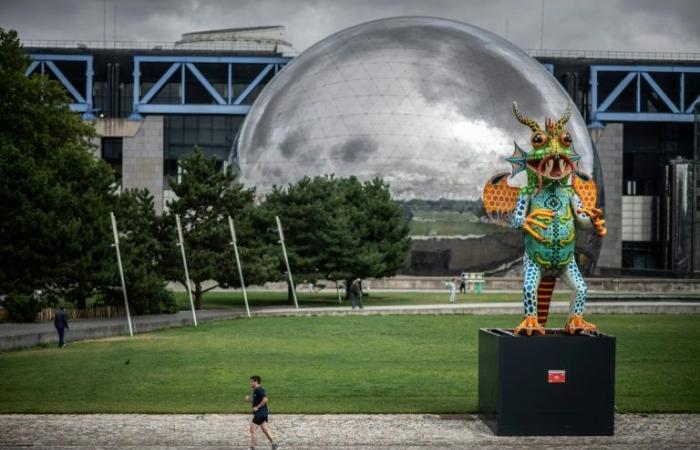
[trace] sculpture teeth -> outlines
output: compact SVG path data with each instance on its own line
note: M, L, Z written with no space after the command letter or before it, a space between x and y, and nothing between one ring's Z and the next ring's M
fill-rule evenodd
M545 176L548 177L550 176L551 171L553 167L554 161L551 159L547 161L545 169Z
M560 173L563 175L565 173L565 169L566 165L564 160L562 159L560 159L559 162Z

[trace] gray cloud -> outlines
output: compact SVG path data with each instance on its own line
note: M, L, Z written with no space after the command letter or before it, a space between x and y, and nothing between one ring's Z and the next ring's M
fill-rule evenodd
M328 35L352 25L379 18L407 15L425 15L442 17L469 23L507 37L521 48L538 48L540 38L540 0L496 0L487 2L458 0L357 0L353 1L327 0L219 0L207 1L185 0L106 0L106 36L109 41L114 37L114 6L117 12L117 40L175 41L185 32L221 28L267 25L286 25L288 37L297 50L302 50ZM700 52L700 3L696 0L673 1L643 0L545 0L544 47L552 49L575 49L651 51ZM102 40L104 35L103 19L105 2L98 0L0 0L0 27L17 29L22 39Z

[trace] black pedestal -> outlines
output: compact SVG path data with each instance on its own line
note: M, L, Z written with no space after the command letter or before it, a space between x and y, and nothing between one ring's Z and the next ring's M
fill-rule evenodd
M600 333L591 336L566 334L561 330L548 330L546 335L526 336L513 335L508 329L480 329L479 334L479 391L478 406L481 417L496 435L614 435L614 423L615 337Z

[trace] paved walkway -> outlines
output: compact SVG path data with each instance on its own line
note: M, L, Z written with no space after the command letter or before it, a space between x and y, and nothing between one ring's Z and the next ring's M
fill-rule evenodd
M287 307L268 307L252 308L251 313L253 317L276 316L335 316L352 314L357 315L410 315L414 314L431 315L440 314L493 315L511 314L518 315L522 313L522 305L518 302L501 302L499 303L470 303L411 305L368 306L361 310L352 310L347 304L335 307L303 307L299 309ZM588 314L700 314L700 300L674 300L652 301L648 297L643 300L590 301L586 306ZM28 324L20 324L10 323L0 324L0 351L57 342L57 334L51 321ZM124 335L129 333L126 317L121 318L72 320L66 335L67 341L103 338L118 335ZM160 329L193 325L192 311L181 311L176 314L168 314L136 316L132 318L134 333L142 333ZM228 309L204 310L196 312L198 323L220 320L242 318L246 317L244 308L232 308ZM550 309L551 314L565 314L568 310L568 302L552 302Z
M474 415L440 417L436 415L272 415L271 428L284 449L327 449L331 450L352 449L466 449L471 448L494 449L551 449L555 448L576 449L584 448L619 449L699 448L700 442L700 415L616 415L616 436L582 437L497 437ZM81 449L130 449L149 450L240 449L247 448L249 415L210 415L0 415L0 449L36 448L56 450ZM270 449L269 444L262 445L262 434L259 438L257 449Z

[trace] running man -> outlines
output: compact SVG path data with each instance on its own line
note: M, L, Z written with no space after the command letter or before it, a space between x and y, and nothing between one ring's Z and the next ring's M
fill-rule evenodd
M272 450L278 449L279 445L275 441L268 427L268 409L267 405L268 401L265 390L261 385L261 378L256 375L250 376L250 385L253 390L252 400L253 412L253 418L250 425L251 441L251 445L250 450L254 450L257 442L256 433L257 426L260 426L263 432L269 440L272 445ZM246 396L244 401L251 401L251 396Z

